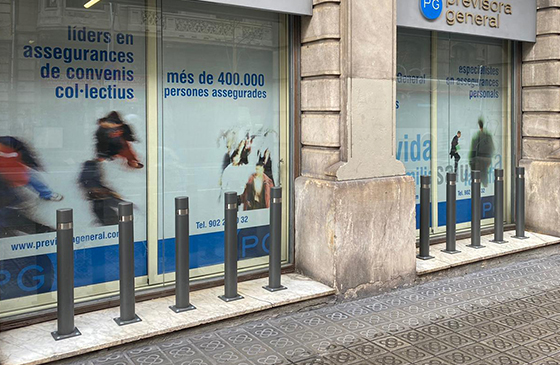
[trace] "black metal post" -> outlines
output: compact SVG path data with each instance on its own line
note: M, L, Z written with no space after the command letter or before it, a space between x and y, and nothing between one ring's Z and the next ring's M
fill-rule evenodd
M491 242L500 244L507 243L504 239L503 235L504 233L504 169L496 169L495 172L494 197L494 240L489 241Z
M516 235L512 238L519 239L526 239L530 238L525 235L525 167L516 167L516 207L515 211L516 229Z
M176 304L170 307L174 312L178 313L191 310L196 309L190 302L190 277L189 272L190 268L189 245L189 202L188 197L177 197L175 200L175 244L176 250L175 254L176 268Z
M446 200L446 249L441 251L450 254L455 254L461 252L456 249L456 177L456 173L447 173Z
M481 244L481 172L477 170L473 170L471 178L471 244L467 246L473 248L477 249L484 248Z
M430 176L421 176L420 199L420 244L419 255L416 257L423 260L433 259L435 257L429 256L429 252L430 216L430 192L431 188L430 183Z
M234 192L225 192L225 228L224 235L225 257L224 264L225 268L225 279L224 277L225 294L218 297L227 302L242 299L243 297L237 293L237 260L238 256L237 239L237 213L238 209L237 194Z
M282 187L273 187L271 190L270 212L269 261L269 284L263 288L273 293L287 288L281 285L281 245L282 223Z
M72 209L59 209L57 212L57 330L51 333L56 341L81 335L80 331L75 327L74 320L74 260L73 237L73 213Z
M113 320L120 326L142 321L135 313L135 293L134 256L133 214L133 204L129 202L119 203L118 209L119 219L119 272L120 276L119 280L120 288L120 317Z

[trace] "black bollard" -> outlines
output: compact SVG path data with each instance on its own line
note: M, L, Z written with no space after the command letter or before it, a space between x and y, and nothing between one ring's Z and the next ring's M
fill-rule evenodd
M515 211L516 229L516 235L512 238L519 239L528 239L529 237L525 236L525 167L516 167L516 207Z
M420 251L418 256L417 254L417 258L424 260L434 259L429 255L430 243L429 244L430 226L430 176L421 176L420 199Z
M141 320L135 313L135 294L134 257L133 213L133 204L129 202L119 203L118 209L119 219L119 272L120 276L119 280L120 288L120 317L113 320L120 326L140 322Z
M446 249L441 251L445 253L452 254L461 253L456 248L456 177L457 177L456 173L447 173L446 200Z
M224 235L225 257L224 263L225 279L224 277L225 294L218 297L227 302L238 300L244 298L237 293L237 260L238 256L237 239L237 213L238 209L237 194L234 192L225 192L225 228Z
M481 172L477 170L472 170L471 185L471 244L466 247L477 249L484 248L481 244Z
M263 288L273 293L287 288L281 285L281 245L282 223L282 187L273 187L271 190L270 213L269 264L269 284Z
M72 209L59 209L57 212L57 308L57 330L51 333L56 341L81 335L80 331L75 327L74 320L74 260L73 237L73 213Z
M494 239L489 242L501 244L508 242L504 240L503 233L504 235L504 169L496 169L495 172L494 204L494 209L495 213L494 220Z
M174 312L178 313L191 310L196 309L190 302L190 279L189 272L190 268L189 245L189 204L188 197L178 197L174 199L176 212L175 219L175 244L176 250L175 254L176 268L176 304L170 307Z

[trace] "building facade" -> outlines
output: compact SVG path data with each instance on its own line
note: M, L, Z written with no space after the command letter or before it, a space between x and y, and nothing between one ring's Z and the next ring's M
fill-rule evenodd
M2 1L0 7L0 104L0 184L0 321L15 321L35 316L52 317L56 300L56 271L55 210L61 208L74 208L76 299L84 311L94 303L108 303L118 290L118 202L134 202L136 287L138 298L172 293L174 281L174 197L190 197L191 277L193 285L219 285L223 272L223 193L234 190L240 197L238 243L241 278L267 273L269 188L282 185L284 197L282 258L285 270L295 270L351 296L415 281L416 274L417 207L420 175L432 174L432 232L435 238L445 232L445 172L458 172L458 229L470 228L470 170L483 169L483 224L491 226L493 215L493 173L498 167L506 171L505 223L514 223L513 177L515 165L527 167L527 224L535 231L560 236L560 187L552 182L560 176L560 106L560 80L554 81L560 58L555 42L560 39L560 5L552 1L509 0L504 2L391 0L227 1L95 1L57 0ZM451 144L461 130L453 154ZM490 139L480 144L482 133Z

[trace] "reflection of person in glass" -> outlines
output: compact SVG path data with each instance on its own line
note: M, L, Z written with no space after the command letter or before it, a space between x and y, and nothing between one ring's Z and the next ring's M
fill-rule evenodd
M274 182L264 173L265 167L263 161L259 161L255 168L255 173L251 175L246 185L243 193L241 196L241 200L243 204L243 210L249 210L262 209L269 208L270 204L270 192Z
M494 151L494 145L492 137L488 131L484 129L484 123L481 117L478 122L479 130L474 136L471 141L471 146L469 156L469 163L472 170L477 170L481 172L481 181L483 186L487 186L489 169Z
M454 168L454 172L457 173L458 167L458 163L461 158L458 152L459 148L460 150L459 144L459 140L461 137L461 131L458 131L457 133L452 140L450 154L451 158L454 158L455 162Z
M107 159L111 160L116 157L120 157L126 159L129 166L133 168L142 168L145 166L139 160L131 144L136 141L132 128L126 123L122 119L118 112L112 111L105 117L98 120L98 128L95 136L96 142L97 158L101 160Z
M43 180L39 172L43 168L26 144L16 138L9 136L0 136L0 175L2 175L5 181L13 187L27 186L38 193L41 199L49 201L59 201L63 199L63 195L53 192Z

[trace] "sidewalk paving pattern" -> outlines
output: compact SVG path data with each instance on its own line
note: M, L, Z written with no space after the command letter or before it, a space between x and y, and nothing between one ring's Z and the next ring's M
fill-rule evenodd
M101 357L89 358L75 363L93 365L202 365L225 364L233 365L318 364L360 364L389 365L412 364L442 365L459 364L517 365L526 364L548 365L560 364L560 254L548 258L527 261L503 267L490 269L456 278L440 280L369 298L330 305L320 309L282 315L273 318L195 335L190 334L188 330L155 343L121 351L115 348Z

